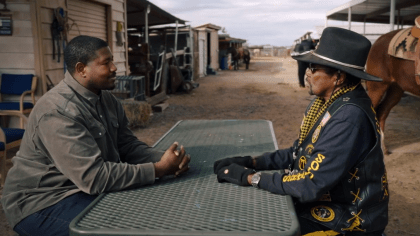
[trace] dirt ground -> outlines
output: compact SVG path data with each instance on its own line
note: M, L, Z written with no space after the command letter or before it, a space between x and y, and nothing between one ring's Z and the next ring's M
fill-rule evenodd
M152 145L174 125L178 120L197 119L263 119L272 121L279 148L288 148L297 137L304 110L312 97L308 94L307 89L298 87L296 62L290 58L268 58L251 58L250 70L245 70L243 65L239 71L219 71L217 75L210 75L196 80L200 85L189 94L172 94L168 100L169 107L160 113L154 113L146 127L134 129L135 135L141 140ZM420 99L412 96L405 96L399 104L392 111L387 121L386 128L386 145L392 153L385 157L385 161L389 179L390 199L389 222L385 232L389 236L420 235L420 229L418 225L420 221L420 144ZM2 209L0 215L0 235L13 235L12 231L6 222Z

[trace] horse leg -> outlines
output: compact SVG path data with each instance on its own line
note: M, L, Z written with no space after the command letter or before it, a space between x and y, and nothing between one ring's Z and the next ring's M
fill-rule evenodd
M386 154L390 154L389 150L386 147L384 143L384 137L385 121L389 114L392 108L400 101L402 97L404 92L401 87L397 84L396 83L392 83L387 91L383 100L379 105L377 109L377 115L382 133L382 140L381 140L384 153Z
M366 81L366 89L369 96L372 102L373 107L374 107L376 111L378 107L380 102L382 101L382 99L389 88L390 84L388 83L383 83L368 81Z
M245 56L244 61L246 65L246 69L249 69L249 66L250 60L247 56L246 58Z
M301 87L305 87L304 77L305 77L306 70L309 65L309 63L298 61L298 69L299 85Z

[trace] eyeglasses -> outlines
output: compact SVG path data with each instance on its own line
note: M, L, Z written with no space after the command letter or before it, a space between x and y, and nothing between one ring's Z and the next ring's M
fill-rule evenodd
M324 70L329 71L334 70L334 69L326 67L320 67L315 65L311 63L309 63L309 65L308 69L313 73L314 73L318 70Z

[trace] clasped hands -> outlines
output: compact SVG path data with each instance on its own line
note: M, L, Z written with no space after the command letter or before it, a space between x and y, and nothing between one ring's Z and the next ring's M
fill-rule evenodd
M219 160L214 163L214 173L217 174L217 179L219 183L228 182L236 184L242 186L246 186L251 185L251 176L255 173L254 169L255 165L254 159L250 156L239 156L235 157L227 158Z
M188 165L191 159L190 155L186 153L184 148L182 145L178 151L178 142L174 142L165 152L160 161L154 164L155 168L155 177L161 177L167 175L173 175L177 176L189 170L189 166Z
M254 169L256 164L254 159L250 156L240 157L232 157L219 160L214 163L214 172L217 176L218 182L228 182L243 186L251 185L251 176L255 173ZM160 161L154 164L155 168L155 177L161 177L167 175L173 175L177 176L189 170L189 166L188 165L191 159L190 155L185 153L185 149L182 145L178 151L178 143L174 142L165 152Z

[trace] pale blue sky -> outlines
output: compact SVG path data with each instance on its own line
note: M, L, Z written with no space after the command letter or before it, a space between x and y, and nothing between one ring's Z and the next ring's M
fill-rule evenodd
M276 46L288 46L292 45L293 41L301 36L307 31L311 31L315 32L315 26L324 25L327 11L331 10L351 0L261 0L257 1L253 0L214 0L210 1L206 0L149 0L154 4L179 18L187 21L193 27L208 23L211 23L225 28L228 34L232 37L246 39L250 45L255 45L270 44ZM328 25L347 25L347 22L328 21Z

